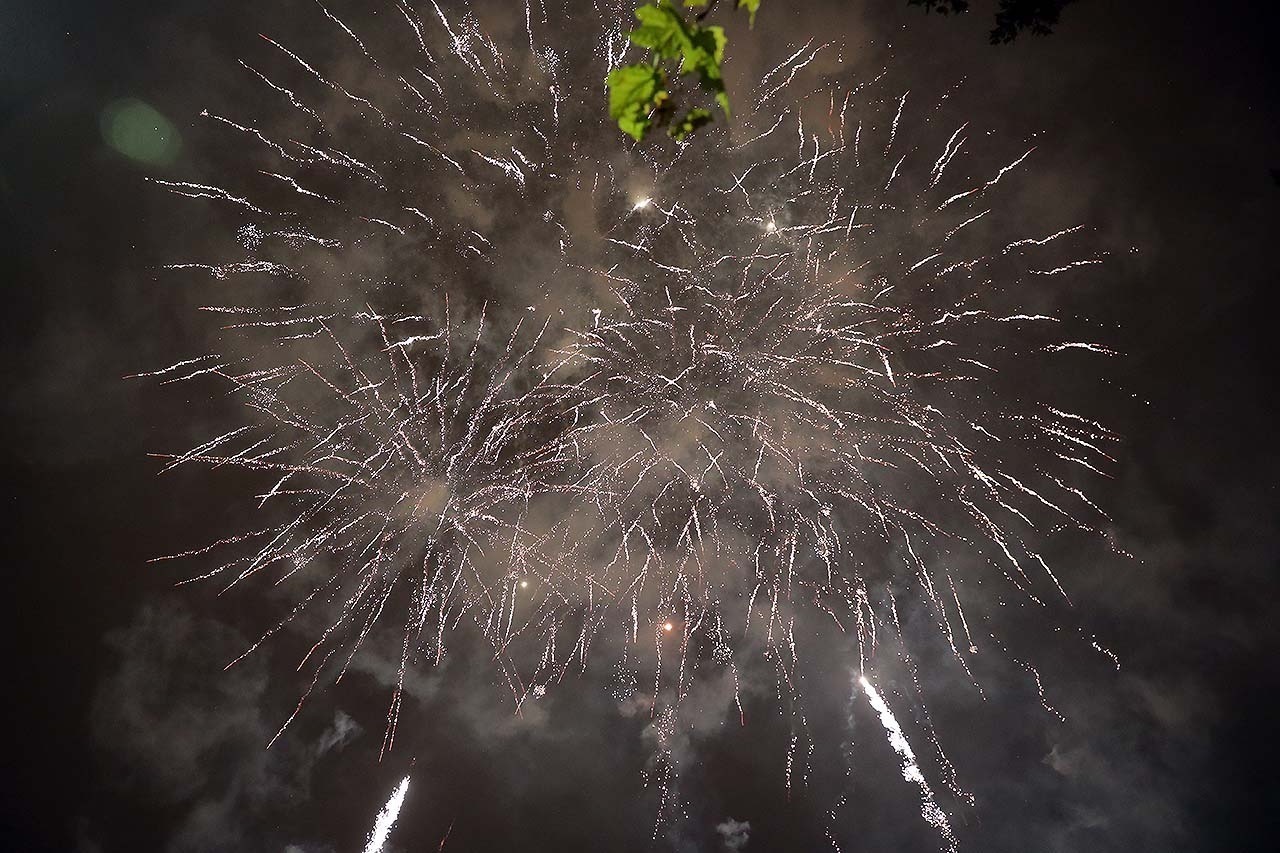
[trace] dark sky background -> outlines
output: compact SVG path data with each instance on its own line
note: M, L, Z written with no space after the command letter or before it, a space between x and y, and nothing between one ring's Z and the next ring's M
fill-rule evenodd
M4 484L11 550L5 574L7 731L1 847L17 850L359 850L380 805L407 771L414 781L390 849L433 850L452 825L446 850L721 850L726 819L751 822L746 850L821 850L830 827L846 851L912 851L938 848L866 707L849 723L840 700L811 714L820 753L859 742L847 782L829 769L788 798L781 782L787 723L758 696L747 729L722 725L714 707L689 738L684 818L651 841L656 805L641 776L650 750L642 721L619 711L593 676L559 692L521 721L501 705L482 664L461 655L441 677L422 678L414 693L414 733L379 765L383 700L376 663L322 697L285 741L262 749L298 695L287 654L269 653L228 675L220 669L260 624L144 562L236 527L240 483L194 470L158 478L147 455L192 427L186 399L120 376L161 366L194 349L183 339L187 306L153 272L214 223L144 184L145 169L107 147L98 126L103 107L121 97L142 97L188 133L208 91L223 88L258 27L254 3L0 1L0 206L4 219ZM1048 719L1016 670L994 674L988 702L960 692L933 709L943 743L977 806L952 812L965 851L1274 850L1280 827L1277 736L1280 461L1275 420L1280 207L1280 71L1275 60L1276 5L1085 1L1068 9L1054 36L989 47L990 2L959 19L926 16L898 1L765 3L755 33L734 34L744 70L758 45L842 37L871 69L892 55L912 84L938 88L965 77L975 119L1041 136L1050 159L1025 182L1029 207L1063 209L1096 227L1106 248L1138 247L1078 286L1066 307L1094 317L1126 354L1104 365L1113 425L1125 438L1115 477L1094 492L1116 521L1108 534L1136 560L1080 545L1065 570L1080 619L1121 657L1119 674L1078 641L1043 648L1047 688L1068 722ZM814 694L840 697L849 671L817 655ZM190 141L166 176L203 166L203 153ZM842 790L850 802L833 823L826 815Z

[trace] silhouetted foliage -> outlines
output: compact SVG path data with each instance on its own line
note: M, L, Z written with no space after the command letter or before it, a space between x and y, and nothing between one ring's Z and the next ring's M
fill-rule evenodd
M1029 31L1035 35L1049 35L1057 23L1062 9L1076 0L1001 0L995 18L995 26L990 33L991 44L1011 43L1022 31ZM910 5L923 6L927 12L936 11L942 14L967 12L970 5L969 0L908 0Z

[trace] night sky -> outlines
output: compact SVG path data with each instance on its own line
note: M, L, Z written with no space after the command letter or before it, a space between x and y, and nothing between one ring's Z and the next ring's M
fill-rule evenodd
M195 547L245 526L260 479L187 467L158 477L153 453L194 446L227 411L225 398L124 378L202 352L213 328L192 315L219 283L157 271L231 244L236 220L218 208L170 196L144 179L219 181L242 155L198 118L205 107L271 114L237 60L263 50L259 31L324 50L334 42L312 2L0 2L0 205L4 218L4 473L10 530L5 605L8 728L2 848L35 851L359 851L379 809L404 775L413 783L387 850L474 851L815 850L932 851L940 846L865 700L850 700L848 645L820 628L806 660L808 732L816 747L808 786L784 787L790 723L766 679L745 692L745 727L716 682L693 692L679 739L681 810L657 828L651 720L610 696L607 667L570 678L518 718L482 649L462 641L442 669L412 672L397 747L379 762L392 661L375 648L350 677L317 693L283 739L265 749L306 685L294 668L307 632L285 633L240 667L223 671L279 610L265 586L219 598L216 585L173 586L191 572L147 559ZM1038 144L1036 164L1019 176L1010 214L1044 222L1087 222L1105 260L1049 300L1121 354L1074 374L1044 376L1123 437L1113 466L1089 490L1113 520L1096 536L1059 540L1053 551L1078 626L1119 656L1119 672L1080 635L1057 636L1028 613L1012 613L1005 631L1024 634L1060 719L1046 712L1027 673L1009 661L985 660L981 696L938 648L920 652L932 721L972 805L943 800L963 851L1272 851L1280 826L1277 737L1280 551L1276 394L1280 136L1276 5L1085 1L1068 7L1054 35L988 45L993 3L976 0L965 17L926 15L901 0L764 2L755 30L733 27L726 70L731 96L809 38L843 41L845 62L867 78L889 66L899 88L936 97L958 83L956 108L977 125ZM103 123L124 99L139 99L169 118L180 141L142 162L111 147ZM523 28L495 2L478 7L487 26Z

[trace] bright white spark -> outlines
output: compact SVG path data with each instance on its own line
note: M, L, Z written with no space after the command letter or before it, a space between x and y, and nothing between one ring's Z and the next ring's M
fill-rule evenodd
M410 778L406 776L395 790L376 818L375 824L363 853L379 853L383 848L396 821L409 786Z
M865 692L872 707L878 714L888 736L889 743L902 760L902 773L905 780L916 783L920 789L922 802L922 815L926 822L935 827L946 842L948 851L956 851L957 841L950 827L945 814L937 804L933 794L918 765L912 749L893 713L875 688L865 677L859 676L859 684Z

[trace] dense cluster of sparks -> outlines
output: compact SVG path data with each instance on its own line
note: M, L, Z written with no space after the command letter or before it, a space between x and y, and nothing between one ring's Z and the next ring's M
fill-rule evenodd
M630 152L604 114L602 79L624 52L625 9L527 1L517 33L495 41L473 13L394 1L379 21L319 8L349 54L332 73L267 35L273 66L243 63L275 104L261 121L207 114L244 142L257 172L231 185L157 180L168 189L243 213L239 256L173 266L207 271L219 280L224 348L153 373L170 382L225 381L251 417L166 463L231 466L270 473L260 500L267 524L180 556L228 555L200 576L233 585L261 575L296 592L295 605L262 639L304 619L318 638L300 665L312 678L341 677L370 636L383 630L399 639L399 682L390 706L385 747L394 739L406 673L444 655L450 633L465 623L483 635L518 707L587 663L593 643L617 652L615 696L628 701L642 688L660 735L698 670L719 666L737 679L747 635L772 663L782 691L795 692L798 619L827 618L856 640L859 683L923 798L924 815L954 847L950 829L887 702L870 681L879 647L901 643L904 599L924 607L963 668L984 640L966 609L966 583L993 580L1035 601L1066 593L1034 543L1045 524L1085 525L1102 516L1081 485L1105 466L1111 434L1094 421L1010 391L1005 372L1044 373L1065 353L1107 349L1061 336L1057 317L1018 307L1033 283L1100 260L1063 257L1083 225L999 238L987 229L1002 186L1033 152L1020 148L984 175L966 124L954 128L939 151L908 141L909 95L850 81L833 45L806 44L762 77L740 106L731 136Z
M387 802L377 816L364 849L364 853L380 853L385 847L387 840L400 812L409 787L410 779L406 776L393 792Z

